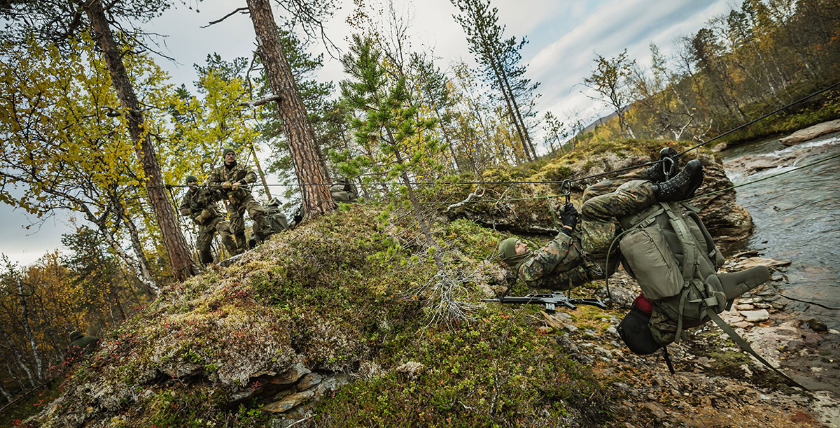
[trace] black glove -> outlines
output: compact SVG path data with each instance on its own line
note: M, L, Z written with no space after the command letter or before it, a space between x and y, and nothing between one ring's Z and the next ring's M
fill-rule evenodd
M561 231L569 236L574 229L576 225L578 216L578 212L572 203L566 203L562 208L560 215L563 227Z

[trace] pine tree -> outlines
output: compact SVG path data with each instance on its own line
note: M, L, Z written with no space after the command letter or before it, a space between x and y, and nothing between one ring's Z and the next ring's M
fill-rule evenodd
M356 113L349 121L359 145L376 147L372 155L358 157L351 162L345 162L345 170L360 176L364 168L387 181L396 180L398 196L408 197L409 205L422 233L422 246L436 265L438 273L428 286L429 298L434 304L433 318L449 321L465 317L462 305L453 299L453 292L459 285L453 278L441 255L440 247L433 237L427 213L422 208L414 179L422 176L425 180L434 179L434 173L441 170L443 166L433 161L441 149L437 141L428 137L436 121L417 119L417 105L413 103L406 85L406 78L399 73L388 73L382 62L382 55L373 39L354 35L350 51L343 58L346 73L352 77L340 83L343 98Z

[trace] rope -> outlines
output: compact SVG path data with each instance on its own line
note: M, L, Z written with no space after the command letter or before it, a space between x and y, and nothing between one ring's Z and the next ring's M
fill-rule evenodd
M757 122L782 111L815 96L828 91L836 87L840 86L840 80L837 83L792 102L762 116L723 133L711 139L701 143L677 154L676 157L710 143L730 134L747 127Z

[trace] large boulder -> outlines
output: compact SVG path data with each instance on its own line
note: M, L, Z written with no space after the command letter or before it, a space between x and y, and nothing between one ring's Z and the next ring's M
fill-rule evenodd
M840 132L840 119L825 122L803 129L797 131L786 137L780 139L781 143L786 146L790 146L808 141L823 135L835 132Z

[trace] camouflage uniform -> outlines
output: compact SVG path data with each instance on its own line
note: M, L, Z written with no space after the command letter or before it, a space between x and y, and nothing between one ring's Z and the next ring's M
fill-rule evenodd
M356 202L358 196L358 192L350 181L343 177L334 184L330 186L330 192L332 197L335 202L349 203Z
M213 262L211 246L214 233L218 232L223 243L231 255L240 253L233 238L229 224L218 211L216 207L216 201L221 197L221 193L212 189L194 187L187 191L179 208L182 215L188 216L199 225L199 233L196 241L200 262L205 265Z
M268 232L272 234L280 232L289 229L288 220L279 207L280 203L276 198L272 198L266 205L265 208L267 213L265 226Z
M614 181L604 182L588 187L584 194L584 201L581 211L580 233L576 232L569 236L561 232L545 246L533 252L531 257L519 264L516 269L519 277L530 287L567 290L589 281L603 277L607 252L618 230L615 218L639 212L655 202L650 182L634 180L628 182L611 193L605 193L615 185ZM618 256L611 253L607 270L610 275L615 271L618 263Z
M249 184L256 182L256 175L250 168L237 164L229 168L224 164L215 169L208 178L208 182L211 187L220 189L223 195L228 201L228 211L230 218L230 227L240 251L247 250L247 242L245 236L245 229L244 216L246 209L253 222L254 234L259 242L265 239L269 236L264 226L266 212L265 208L254 199L249 190L240 188L235 190L221 188L223 182L232 183L242 182Z

